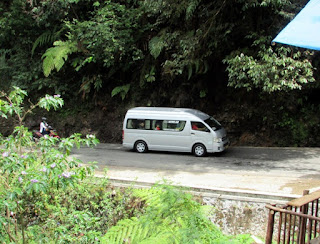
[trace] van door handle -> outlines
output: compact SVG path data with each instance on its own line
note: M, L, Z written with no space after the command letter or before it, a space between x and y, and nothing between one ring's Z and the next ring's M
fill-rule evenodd
M195 135L195 133L191 133L191 135Z

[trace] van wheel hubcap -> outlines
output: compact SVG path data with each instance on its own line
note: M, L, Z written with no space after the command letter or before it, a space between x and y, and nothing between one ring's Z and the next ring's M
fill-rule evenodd
M203 147L199 145L195 147L194 151L197 156L202 156L204 153L205 152Z
M146 149L146 147L144 143L140 142L141 143L137 143L136 148L137 151L141 153L145 151Z

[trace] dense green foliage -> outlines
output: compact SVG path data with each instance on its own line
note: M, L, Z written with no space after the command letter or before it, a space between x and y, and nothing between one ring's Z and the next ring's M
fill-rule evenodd
M46 96L40 99L38 103L30 105L30 109L25 109L28 105L23 102L28 93L16 87L8 94L2 92L0 102L0 113L1 117L17 116L20 124L9 137L0 136L0 243L7 243L118 243L222 243L226 241L234 243L247 243L251 240L249 236L229 237L222 234L204 215L201 205L197 203L187 194L176 188L165 186L158 186L151 190L134 190L130 188L123 190L113 190L106 179L96 179L92 175L94 169L93 165L85 167L80 160L70 156L71 149L82 145L93 146L99 142L92 134L84 137L79 134L75 134L67 138L58 139L45 136L36 142L27 128L23 126L25 115L37 107L48 109L61 107L64 101L58 96Z
M188 83L200 78L205 79L211 72L219 72L213 67L224 59L227 64L226 72L229 73L229 85L235 87L260 88L264 91L301 88L301 84L314 81L311 56L304 56L298 51L294 49L270 46L271 37L284 26L287 17L293 14L304 5L291 5L287 0L259 1L218 1L214 2L199 0L113 1L109 0L91 1L78 0L56 1L32 1L12 0L1 3L0 38L1 48L0 52L2 61L1 72L4 83L18 85L31 89L53 87L60 92L70 91L70 86L87 94L102 88L115 89L112 95L121 94L123 99L130 90L134 91L134 87L144 88L149 83ZM202 84L199 90L203 96L208 92L206 84ZM270 70L270 74L262 71ZM43 75L40 69L43 65Z
M236 237L227 236L223 235L219 229L211 223L205 215L206 214L205 207L194 201L191 195L183 192L175 187L163 185L157 185L150 189L142 189L134 190L133 194L146 202L145 212L138 218L126 219L118 222L116 226L112 227L102 239L102 242L107 243L146 243L187 243L185 244L220 243L252 243L252 239L247 235L240 235Z
M63 100L58 96L51 96L47 95L39 100L37 104L31 104L29 109L26 108L27 104L23 103L27 93L19 88L15 87L13 91L8 94L1 92L0 109L0 114L2 117L13 116L17 116L19 122L19 126L15 127L13 134L8 137L0 137L1 152L0 167L0 241L4 243L26 243L38 236L42 236L42 230L33 225L44 220L43 219L49 218L50 214L56 214L64 209L60 205L56 213L52 212L48 208L58 207L55 203L55 194L61 195L62 192L68 191L69 187L75 187L80 181L93 172L93 166L85 167L80 165L81 161L69 157L72 148L76 146L85 145L89 146L98 144L98 140L93 136L89 136L82 138L80 134L75 134L58 142L58 138L53 138L46 136L35 142L32 134L23 124L24 117L37 107L46 109L57 108L63 105Z
M319 109L319 101L314 99L314 95L318 90L318 75L315 71L319 66L319 54L302 49L278 44L271 46L271 40L299 11L308 1L268 0L219 0L215 1L197 0L55 0L26 1L22 0L7 0L0 3L0 88L7 90L13 85L26 89L33 96L54 92L63 95L66 100L85 99L90 102L107 107L115 100L121 110L128 105L161 106L178 106L197 108L209 113L220 112L217 108L232 107L232 102L254 111L256 120L253 128L242 128L260 134L259 127L279 131L286 140L277 144L317 146L319 127L314 127ZM256 104L262 105L257 112ZM263 104L269 100L272 105ZM266 107L274 111L265 111Z
M313 67L310 61L305 57L303 60L299 51L295 53L292 57L288 56L291 52L290 48L286 48L284 47L278 48L278 54L270 47L266 47L265 42L258 48L260 49L257 53L258 58L246 55L242 53L232 58L226 59L225 61L228 65L227 69L229 73L229 85L238 88L245 88L250 91L254 88L260 88L264 91L269 92L273 92L277 90L286 90L301 89L303 84L306 84L315 80L313 76ZM257 40L255 44L256 45L260 44ZM305 52L306 55L310 54L309 52Z

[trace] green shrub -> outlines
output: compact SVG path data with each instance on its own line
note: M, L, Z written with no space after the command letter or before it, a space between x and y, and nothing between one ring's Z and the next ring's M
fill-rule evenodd
M191 195L182 191L178 188L166 185L157 185L151 189L142 189L134 190L133 194L145 201L147 205L143 214L139 217L135 217L119 221L117 225L111 228L102 239L102 243L114 244L127 243L135 244L136 243L148 243L152 244L159 243L164 243L168 244L173 243L195 244L210 243L252 243L251 238L247 235L241 235L236 238L224 235L205 215L204 207L200 204L192 199Z
M82 145L92 146L97 144L98 142L94 135L89 135L84 138L79 134L75 134L67 138L59 139L46 136L35 142L31 133L27 128L23 126L23 121L26 115L34 109L38 107L48 110L52 108L56 109L64 104L59 95L51 96L47 95L39 100L37 104L31 104L30 109L25 109L23 102L28 93L16 87L14 87L13 91L8 94L2 92L0 103L0 115L5 118L9 115L15 116L18 120L19 126L15 127L12 135L8 137L0 137L0 152L2 156L0 159L0 243L23 243L30 242L34 236L34 225L39 223L46 217L44 209L48 208L52 201L52 197L47 197L56 191L65 191L69 186L73 187L88 176L93 173L94 166L83 167L80 160L74 158L70 158L71 149L76 146L79 147Z

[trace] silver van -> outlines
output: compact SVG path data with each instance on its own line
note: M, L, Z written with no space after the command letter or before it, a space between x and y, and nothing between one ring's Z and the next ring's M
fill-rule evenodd
M128 110L125 117L123 124L122 138L124 147L133 149L140 153L146 152L149 150L183 152L191 152L196 156L201 157L208 153L221 152L225 150L229 143L229 140L224 129L219 122L209 115L198 110L186 108L152 107L137 107Z

